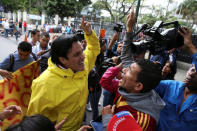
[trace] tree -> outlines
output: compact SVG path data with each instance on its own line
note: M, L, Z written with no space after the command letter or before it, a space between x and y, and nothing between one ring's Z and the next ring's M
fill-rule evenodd
M91 0L45 0L44 3L44 8L46 12L49 17L54 17L57 13L61 19L61 22L63 22L63 19L64 17L75 16L79 15L83 7L89 5L87 4L91 4Z
M18 6L19 0L13 0L15 1L11 0L0 0L0 6L1 4L4 8L4 12L12 11L10 12L12 12L17 10L18 8Z
M191 26L192 28L194 24L197 24L197 1L195 0L185 0L184 2L179 5L177 12L177 14L180 14L184 17L182 18L187 20L187 25L188 27L191 22Z
M1 0L0 2L0 6L1 4L4 8L6 13L7 12L9 11L14 12L16 12L14 11L20 10L24 11L25 10L29 12L33 12L31 11L35 12L33 13L38 12L35 14L42 14L39 12L41 12L43 8L42 9L42 4L40 3L44 0L39 1L41 0Z
M93 4L93 7L96 7L100 9L103 9L109 12L111 16L111 19L115 21L120 20L118 21L122 21L128 13L130 11L131 7L131 5L134 0L98 0L97 2ZM117 16L118 18L115 17Z
M173 14L172 12L174 11L169 11L165 13L164 10L166 9L160 6L153 6L149 8L151 9L149 10L152 10L151 14L146 14L141 17L139 21L139 23L147 23L152 26L155 22L161 20L159 21L167 22L171 22L177 20L177 18L171 14Z
M173 0L168 0L167 8L166 9L166 14L168 12L169 4L173 3Z

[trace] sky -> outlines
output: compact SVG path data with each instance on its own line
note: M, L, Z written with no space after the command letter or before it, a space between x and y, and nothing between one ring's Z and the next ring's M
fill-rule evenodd
M145 0L145 3L148 5L160 5L167 6L168 0ZM174 0L173 1L178 3L176 4L179 4L185 0Z

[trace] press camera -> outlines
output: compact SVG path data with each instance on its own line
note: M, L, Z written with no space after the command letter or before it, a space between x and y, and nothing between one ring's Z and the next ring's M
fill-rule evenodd
M134 36L137 36L141 31L145 36L145 40L142 40L138 42L134 42L130 45L132 45L132 48L131 49L134 54L138 54L143 51L148 50L153 54L153 55L158 54L165 50L169 50L173 48L177 48L183 45L184 44L184 40L182 36L177 32L180 31L182 32L181 27L177 21L166 23L161 22L163 21L156 21L156 23L151 27L150 27L146 24L145 24L138 30ZM163 29L163 27L168 26L170 25L174 25L174 28L167 29Z

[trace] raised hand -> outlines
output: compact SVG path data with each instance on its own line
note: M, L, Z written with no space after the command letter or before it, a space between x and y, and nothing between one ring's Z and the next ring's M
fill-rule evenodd
M86 34L87 35L91 35L92 33L91 24L89 22L85 21L85 17L83 15L81 23L81 27Z
M181 48L184 49L189 50L187 51L191 54L193 54L197 52L197 48L195 48L195 47L192 43L192 33L189 29L183 28L181 28L182 32L180 30L179 33L184 39L184 46Z
M132 8L130 13L127 17L126 22L126 26L127 32L132 32L133 25L134 25L136 21L136 17L134 13L134 8Z
M182 37L183 35L184 40L184 44L187 46L190 46L188 45L192 44L192 33L189 29L181 28L182 32L180 30L179 33Z

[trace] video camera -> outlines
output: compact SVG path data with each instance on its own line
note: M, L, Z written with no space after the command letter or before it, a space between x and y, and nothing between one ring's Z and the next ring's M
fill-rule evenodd
M166 23L161 22L163 21L156 21L156 22L152 27L148 27L148 26L149 25L145 24L138 30L134 36L134 37L138 35L141 31L145 36L145 40L137 42L133 42L131 48L131 49L134 54L138 54L143 51L148 50L154 55L156 54L160 54L161 52L165 50L169 50L173 48L177 48L183 45L184 43L184 38L177 32L179 31L183 32L181 29L181 27L177 21ZM174 28L166 29L162 31L162 27L174 24Z
M114 30L117 32L122 32L123 26L124 25L120 23L116 23L116 24L113 29Z
M84 36L84 31L80 29L76 31L75 34L77 37L79 41L81 41L85 39Z

